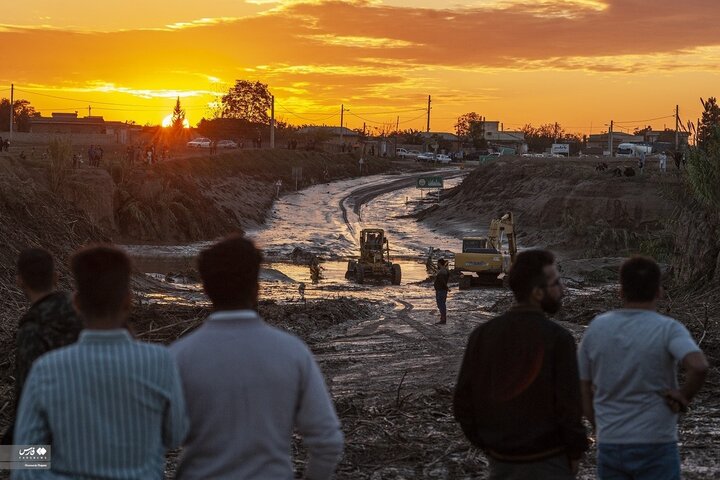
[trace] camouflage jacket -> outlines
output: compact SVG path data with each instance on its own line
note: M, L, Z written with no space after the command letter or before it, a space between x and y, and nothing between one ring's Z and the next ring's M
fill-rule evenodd
M82 322L72 306L69 296L63 292L53 292L34 303L19 321L16 339L15 376L15 398L17 402L33 362L40 356L49 351L75 342L83 326Z

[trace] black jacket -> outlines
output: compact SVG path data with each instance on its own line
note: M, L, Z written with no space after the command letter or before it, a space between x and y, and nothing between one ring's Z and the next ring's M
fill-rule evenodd
M588 447L586 432L581 422L582 409L575 343L571 334L565 329L547 318L541 310L517 308L478 327L471 334L461 368L454 396L454 413L468 439L475 445L493 455L519 459L548 453L548 457L563 451L572 459L579 458Z
M434 286L435 290L443 290L447 291L448 289L449 273L446 267L443 267L438 270L435 277L434 282Z

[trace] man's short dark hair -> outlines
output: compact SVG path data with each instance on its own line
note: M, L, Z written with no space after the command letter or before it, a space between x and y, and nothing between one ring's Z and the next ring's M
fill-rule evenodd
M626 301L637 302L646 302L654 300L661 285L661 272L659 266L652 258L641 256L634 256L624 262L620 270L620 279L623 296Z
M52 255L46 250L39 248L29 248L20 252L17 264L17 273L25 286L31 290L38 292L42 292L47 291L53 288L54 278L54 263Z
M509 272L509 285L513 292L515 297L518 302L524 302L528 301L534 288L547 286L547 278L544 268L555 263L555 258L551 251L536 249L534 250L527 250L518 254Z
M84 248L75 253L71 260L71 268L76 284L76 292L82 314L91 318L103 317L117 313L122 307L130 290L131 261L123 251L111 246L99 245Z
M253 242L238 234L233 234L214 245L202 251L198 258L198 269L206 293L216 308L229 308L255 301L256 290L262 255Z

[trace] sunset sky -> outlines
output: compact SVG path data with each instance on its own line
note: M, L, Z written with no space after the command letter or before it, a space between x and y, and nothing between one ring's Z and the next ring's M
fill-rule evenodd
M4 61L0 74L0 97L9 97L10 83L15 83L15 98L26 98L46 116L55 111L79 111L112 119L157 124L170 112L178 95L192 125L210 114L208 104L238 79L266 82L276 97L276 117L293 123L339 124L340 104L349 109L344 118L350 128L388 124L424 130L427 96L432 95L431 131L452 131L457 116L472 110L513 130L526 123L560 122L569 132L600 133L612 119L622 131L647 123L659 128L674 127L673 112L678 103L683 121L695 121L701 110L699 98L720 95L720 30L716 23L720 5L718 0L471 0L462 1L420 0L319 1L287 0L171 0L25 0L3 10L0 20L0 50Z

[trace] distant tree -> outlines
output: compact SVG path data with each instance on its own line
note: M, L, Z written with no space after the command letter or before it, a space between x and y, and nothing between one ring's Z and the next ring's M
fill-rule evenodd
M640 136L644 136L648 133L652 131L652 127L648 125L649 126L635 128L633 132L633 135Z
M171 125L173 132L178 133L182 131L186 119L186 115L185 111L181 107L179 96L178 95L175 106L173 110Z
M421 131L412 129L408 129L397 133L398 137L398 142L402 144L413 145L422 145L424 142L424 138Z
M533 152L542 153L550 149L553 143L563 143L578 144L583 141L580 135L566 132L562 126L556 122L556 123L543 124L536 128L529 124L527 124L520 129L524 134L529 151Z
M217 118L207 119L203 118L197 125L197 129L200 134L213 140L228 139L256 138L257 134L257 130L261 125L251 123L244 119L236 118Z
M268 89L268 85L260 82L252 82L244 80L236 80L235 85L229 89L228 93L222 96L222 107L221 114L222 118L233 118L245 120L252 123L264 125L269 125L269 119L268 112L272 106L272 97Z
M487 148L487 141L485 137L485 132L483 118L475 112L470 112L459 116L455 125L457 134L463 142L470 143L474 147L480 149Z
M708 143L713 140L717 127L720 126L720 107L718 105L715 97L711 97L706 101L700 99L704 109L698 128L697 137L697 144L699 148L704 149L708 147Z
M14 118L15 122L14 129L19 132L30 132L31 118L36 115L35 108L31 106L29 101L22 99L13 101ZM10 121L10 100L4 97L0 102L0 131L9 131Z

